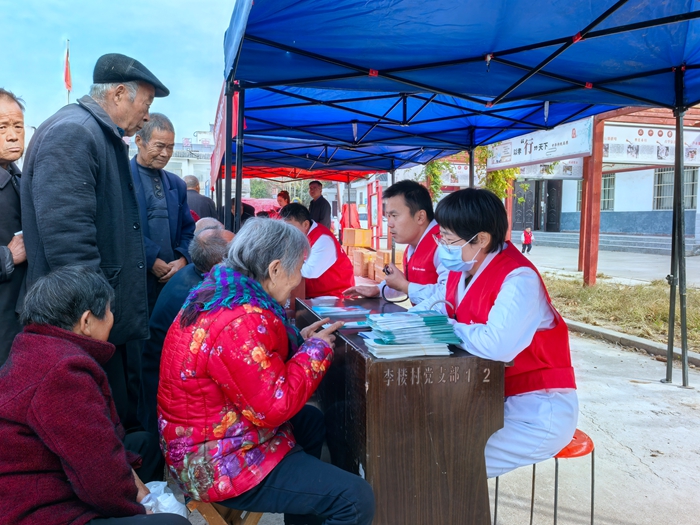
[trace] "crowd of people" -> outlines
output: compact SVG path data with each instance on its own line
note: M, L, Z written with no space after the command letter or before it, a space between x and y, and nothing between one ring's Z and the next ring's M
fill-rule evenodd
M0 366L0 487L19 496L5 503L4 517L13 523L185 524L184 518L167 514L148 515L140 503L147 493L146 482L163 479L164 466L188 497L243 510L285 513L285 524L371 524L374 512L373 489L360 477L319 459L326 434L323 414L307 403L333 362L334 334L343 323L318 322L299 331L284 309L303 278L306 296L407 298L418 309L438 309L449 315L465 350L488 359L510 362L505 379L505 426L489 439L484 456L489 477L552 457L572 439L579 409L566 325L552 305L537 269L506 239L507 219L502 202L488 190L466 189L447 195L434 210L429 190L415 181L403 180L386 189L383 196L389 230L397 242L406 244L402 270L390 263L379 285L355 285L353 265L331 230L331 209L318 180L309 183L310 208L291 201L286 190L277 195L280 211L262 216L242 205L241 229L236 235L224 229L212 200L200 194L196 177L180 178L164 169L173 154L176 130L167 116L149 111L154 98L168 96L169 90L141 62L122 54L107 54L96 62L90 94L62 108L38 128L24 153L23 102L11 92L0 88ZM130 160L123 137L136 135L137 154ZM22 172L14 163L25 154Z

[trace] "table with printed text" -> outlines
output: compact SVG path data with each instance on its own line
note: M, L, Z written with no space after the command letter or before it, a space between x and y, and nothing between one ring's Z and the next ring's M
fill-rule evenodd
M486 525L491 523L488 488L484 457L484 447L489 437L503 426L504 396L504 364L479 358L454 347L452 355L390 359L375 358L367 349L356 329L342 329L336 339L334 361L317 393L326 417L328 445L334 464L364 477L372 486L376 500L375 525ZM377 299L338 299L333 306L361 306L376 314L403 311L402 307ZM296 323L300 329L320 319L312 309L319 300L296 300ZM340 317L332 320L359 320Z

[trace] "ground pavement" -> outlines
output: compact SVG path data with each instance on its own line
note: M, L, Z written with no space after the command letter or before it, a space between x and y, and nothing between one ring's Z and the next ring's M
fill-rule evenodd
M665 364L645 355L629 351L602 341L571 335L572 357L576 370L580 402L579 428L591 436L596 446L596 523L600 525L700 525L700 435L700 372L690 369L690 389L680 388L680 369L675 370L674 385L659 383L665 375ZM560 461L559 524L574 525L589 523L590 457ZM531 467L524 467L500 478L498 523L502 525L526 525L529 521ZM552 523L554 463L551 459L538 466L535 514L535 525ZM282 515L265 514L259 525L283 525ZM192 515L192 524L204 524L198 516ZM493 503L493 481L491 481L491 499Z
M663 255L623 252L599 251L598 273L613 278L619 282L633 284L646 281L661 280L665 279L670 270L670 257ZM533 245L532 251L528 256L541 272L546 271L582 277L582 273L577 271L578 265L578 249ZM687 285L691 287L700 288L700 256L686 257L686 265Z

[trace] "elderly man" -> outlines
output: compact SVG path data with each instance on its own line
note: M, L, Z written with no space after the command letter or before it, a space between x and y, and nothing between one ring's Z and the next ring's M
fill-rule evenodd
M209 217L216 218L217 214L216 205L212 199L204 195L200 194L200 187L199 180L194 175L188 175L184 177L187 188L187 200L190 210L197 214L200 219Z
M22 330L15 311L17 302L26 271L26 258L21 225L20 192L20 182L21 172L14 162L22 156L24 149L24 107L21 100L9 91L0 88L0 211L0 285L0 367L5 361L9 353L14 337Z
M330 204L322 195L322 182L315 180L309 183L309 195L311 196L312 200L309 205L309 212L313 221L324 226L329 229L331 228L331 208Z
M158 432L157 413L156 415L158 383L161 353L166 334L192 289L202 281L204 274L209 272L213 266L221 262L228 251L230 241L234 238L234 234L221 228L207 228L196 235L189 246L189 252L192 262L170 280L164 288L157 301L149 322L151 337L144 345L141 361L142 378L139 398L138 415L139 420L144 429L157 436Z
M188 206L186 184L178 176L163 169L172 157L175 139L174 127L167 117L159 113L153 113L143 127L136 135L137 154L131 161L131 168L136 195L139 203L146 255L146 265L149 269L148 282L149 314L152 310L160 292L169 279L189 263L188 247L193 237L195 225Z
M99 58L95 66L90 94L62 108L37 129L27 151L21 195L23 233L28 256L27 287L56 268L73 264L89 266L104 275L115 291L113 309L115 318L110 340L118 349L105 367L120 418L126 425L127 403L124 343L148 338L147 268L142 231L143 225L134 188L124 136L133 136L148 120L150 106L154 98L167 96L170 92L147 68L133 58L118 54L108 54Z
M198 220L195 224L195 228L194 235L196 236L200 233L205 230L212 229L216 229L221 230L225 229L223 224L215 218L207 217Z

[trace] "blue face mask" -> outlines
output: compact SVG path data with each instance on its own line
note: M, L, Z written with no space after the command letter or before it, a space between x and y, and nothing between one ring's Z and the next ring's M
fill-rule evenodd
M467 242L460 246L451 246L441 243L438 245L438 256L441 262L448 270L456 272L466 272L471 270L476 263L476 257L481 250L481 247L471 260L466 262L462 260L462 248L471 242L478 234L476 234Z

